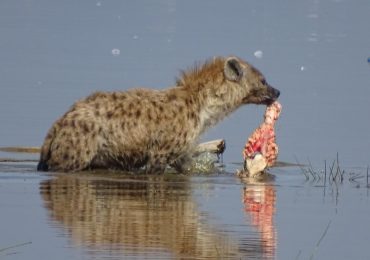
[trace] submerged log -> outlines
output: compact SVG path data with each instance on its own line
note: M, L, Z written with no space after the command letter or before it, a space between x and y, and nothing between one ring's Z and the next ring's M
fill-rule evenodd
M225 150L226 147L224 139L216 139L218 140L214 140L206 142L200 143L197 147L195 152L195 156L205 152L208 152L216 154L222 154ZM34 147L20 146L18 147L0 147L0 151L4 152L15 153L40 153L41 148L39 147Z
M191 164L189 168L191 172L210 172L214 171L220 165L216 164L219 162L220 156L224 152L226 147L224 139L218 139L198 144L196 148L192 160ZM4 152L15 153L30 153L35 154L40 153L40 147L23 147L0 147L0 151ZM0 158L0 162L36 162L39 160L31 159L27 159L5 158Z
M41 148L39 147L0 147L0 151L4 152L15 153L40 153Z
M6 158L0 158L0 163L18 163L33 162L38 162L38 160L36 159L22 159Z

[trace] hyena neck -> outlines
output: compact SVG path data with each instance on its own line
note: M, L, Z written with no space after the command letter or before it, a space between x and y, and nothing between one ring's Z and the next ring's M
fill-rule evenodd
M221 121L231 113L239 108L242 104L239 97L234 97L232 92L228 92L219 96L209 92L201 93L198 96L200 105L199 110L200 132L202 133L219 122Z
M177 79L177 86L184 90L186 93L187 99L191 99L192 103L187 102L187 106L191 108L191 110L196 111L198 122L198 126L196 130L200 133L204 132L208 128L216 124L240 106L243 98L241 96L243 91L237 88L238 84L227 81L224 74L225 58L219 57L208 61L202 65L198 65L191 69L182 73L181 77Z

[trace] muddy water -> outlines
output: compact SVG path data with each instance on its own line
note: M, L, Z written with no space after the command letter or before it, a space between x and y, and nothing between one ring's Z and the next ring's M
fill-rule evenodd
M225 173L203 176L186 176L137 177L124 174L102 173L74 175L56 174L45 175L35 172L35 163L0 164L0 256L6 259L123 259L162 258L309 259L369 259L370 229L367 224L370 213L369 194L366 166L370 164L370 124L368 119L370 88L370 36L368 32L370 5L367 0L320 0L275 2L271 1L183 1L169 0L128 3L116 0L106 1L53 2L44 0L2 0L0 4L0 146L39 146L52 122L76 100L96 90L115 90L141 86L160 88L172 85L179 70L189 68L193 63L218 55L237 55L249 61L261 70L272 85L280 89L283 112L277 126L277 136L280 149L279 159L288 162L312 162L320 177L308 175L308 181L299 168L273 168L276 180L259 183L238 180L233 174L241 160L241 150L247 137L260 122L265 108L257 106L244 107L206 134L204 140L226 138L227 149L224 155ZM329 175L324 179L324 160L328 169L338 152L344 180L330 181ZM37 155L23 155L0 153L0 157L35 159Z

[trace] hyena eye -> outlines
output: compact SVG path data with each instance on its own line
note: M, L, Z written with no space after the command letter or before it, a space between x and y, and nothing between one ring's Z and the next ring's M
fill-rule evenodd
M267 81L265 79L261 79L261 81L260 81L262 85L267 85Z

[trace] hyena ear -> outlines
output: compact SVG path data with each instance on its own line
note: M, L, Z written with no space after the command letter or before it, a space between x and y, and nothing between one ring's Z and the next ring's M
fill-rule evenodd
M225 76L228 80L237 82L240 81L243 75L243 70L239 60L238 59L234 57L231 57L226 59L224 67L224 74Z

